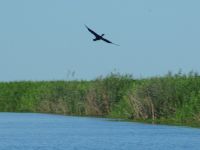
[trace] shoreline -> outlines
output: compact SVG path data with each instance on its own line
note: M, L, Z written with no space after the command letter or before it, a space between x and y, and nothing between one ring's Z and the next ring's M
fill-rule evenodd
M131 119L121 118L106 116L97 116L81 115L73 115L61 114L51 113L35 112L0 112L1 113L9 113L26 114L36 114L53 115L58 116L75 117L92 118L94 118L99 119L97 118L107 119L109 121L124 122L128 122L139 123L153 125L162 125L173 126L182 127L193 128L200 129L200 124L196 123L197 122L192 123L188 123L178 122L170 120L162 119L159 120L159 119L153 121L152 119L143 120L139 119L134 119L136 120Z

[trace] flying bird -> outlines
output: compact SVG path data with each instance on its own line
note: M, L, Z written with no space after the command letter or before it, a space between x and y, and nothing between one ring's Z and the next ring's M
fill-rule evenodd
M114 43L108 40L103 37L105 34L100 35L95 32L89 28L89 27L85 25L86 29L87 28L90 33L92 33L95 37L96 38L92 40L95 41L101 40L110 44L115 44L113 45L121 46L119 45Z

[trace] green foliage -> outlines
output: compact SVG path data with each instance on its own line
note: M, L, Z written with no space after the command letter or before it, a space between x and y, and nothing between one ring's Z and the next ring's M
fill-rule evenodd
M177 112L177 119L178 119L182 122L187 122L185 123L191 122L195 122L195 121L200 123L200 90L198 93L192 92L189 98L187 100L186 99L184 104Z
M11 82L4 82L0 83L0 111L5 112L36 112L53 113L71 115L82 115L105 116L138 120L149 120L165 122L169 121L173 122L188 123L186 124L193 123L200 125L200 78L198 73L192 72L186 75L181 73L181 71L176 74L169 73L165 76L145 79L133 79L133 77L129 75L111 74L105 77L101 77L91 81L47 81L35 82L31 81Z

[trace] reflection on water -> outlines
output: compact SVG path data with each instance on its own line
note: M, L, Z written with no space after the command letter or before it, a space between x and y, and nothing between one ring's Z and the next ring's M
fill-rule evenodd
M107 121L106 119L98 118L77 117L73 117L54 115L43 114L21 113L0 113L0 150L160 150L200 150L200 129L157 125L152 125L136 123Z

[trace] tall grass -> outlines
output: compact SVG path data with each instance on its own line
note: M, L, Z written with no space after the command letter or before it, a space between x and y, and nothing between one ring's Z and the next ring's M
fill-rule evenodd
M103 78L101 77L91 81L47 81L35 82L31 81L11 82L0 82L0 111L5 112L34 112L53 113L71 115L107 116L112 117L136 120L148 120L165 122L169 122L200 125L200 78L197 73L191 72L187 75L180 72L176 74L167 73L167 75L160 77L156 77L144 79L135 79L130 75L111 74Z

